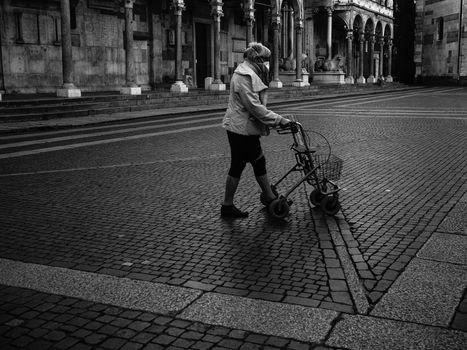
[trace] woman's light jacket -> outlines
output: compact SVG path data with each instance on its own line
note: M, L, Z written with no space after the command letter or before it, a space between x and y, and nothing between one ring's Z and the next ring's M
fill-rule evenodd
M266 108L267 98L266 91L268 87L254 71L251 65L248 61L244 61L235 70L230 83L230 93L228 106L222 124L225 129L238 134L245 135L269 135L269 127L278 126L283 118L279 115L271 111Z

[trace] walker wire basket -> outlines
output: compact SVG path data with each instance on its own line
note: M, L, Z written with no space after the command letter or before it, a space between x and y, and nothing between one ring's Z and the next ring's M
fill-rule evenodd
M336 181L340 179L342 173L343 165L343 160L340 158L333 154L316 154L315 152L312 156L314 164L317 168L317 176L322 179L326 179L332 181Z

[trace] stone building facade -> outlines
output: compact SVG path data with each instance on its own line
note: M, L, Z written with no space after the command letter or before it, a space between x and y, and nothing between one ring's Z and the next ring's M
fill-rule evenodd
M288 85L307 86L310 82L333 83L372 83L381 78L391 81L393 42L393 0L63 0L0 0L0 91L11 93L57 92L61 96L79 96L81 91L118 91L135 95L143 90L169 87L175 92L184 92L194 88L217 90L225 89L235 68L243 59L242 54L249 41L261 41L273 51L271 87L280 88Z
M416 21L415 48L416 80L423 82L434 81L457 82L461 84L467 84L467 4L465 0L417 0L416 5Z

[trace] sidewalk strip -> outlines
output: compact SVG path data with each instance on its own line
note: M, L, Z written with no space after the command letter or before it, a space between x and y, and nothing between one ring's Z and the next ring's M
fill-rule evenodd
M461 299L467 284L467 272L465 266L414 258L401 276L397 279L388 292L375 307L370 315L405 321L421 323L428 325L448 327L451 319Z
M324 340L326 335L331 330L331 322L338 316L337 312L329 310L251 299L235 296L211 293L206 293L176 317L212 324L282 337L292 338L303 341L319 343Z
M62 268L14 261L0 258L0 284L11 286L31 289L47 293L62 295L99 303L109 304L125 308L141 310L163 314L178 312L195 300L202 292L197 290L123 278Z
M340 348L366 350L384 349L397 350L395 349L405 350L409 349L414 350L463 350L467 348L467 333L428 326L397 321L357 315L344 315L342 320L338 322L332 331L326 345Z
M343 266L344 273L358 313L361 314L365 314L369 311L370 306L365 294L365 290L360 280L350 255L346 246L345 240L343 236L345 234L354 240L350 232L350 229L344 218L339 217L326 217L326 221L334 244L336 247L336 251Z

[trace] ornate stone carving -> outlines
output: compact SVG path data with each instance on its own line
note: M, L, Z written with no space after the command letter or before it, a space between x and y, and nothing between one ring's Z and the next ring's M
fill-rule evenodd
M220 20L220 18L224 16L223 9L223 1L221 0L208 0L211 6L211 14L216 20Z

